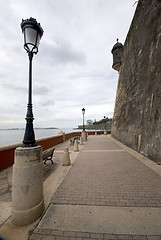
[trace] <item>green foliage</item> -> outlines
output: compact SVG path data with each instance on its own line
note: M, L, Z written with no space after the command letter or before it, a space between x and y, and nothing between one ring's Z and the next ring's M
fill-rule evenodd
M93 121L89 119L89 120L86 121L86 124L89 125L93 125Z
M104 118L98 121L95 120L93 123L93 125L96 125L108 122L111 122L112 120L112 118L109 118L104 116Z

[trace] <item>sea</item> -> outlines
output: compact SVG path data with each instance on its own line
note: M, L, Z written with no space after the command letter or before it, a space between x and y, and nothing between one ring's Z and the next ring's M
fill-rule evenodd
M22 142L24 137L25 130L23 129L0 129L0 146L12 144ZM58 129L50 128L37 128L39 129L34 129L35 135L35 139L37 139L50 136L56 135L60 132L62 131L66 133L77 131L82 131L81 129L65 128L56 128Z

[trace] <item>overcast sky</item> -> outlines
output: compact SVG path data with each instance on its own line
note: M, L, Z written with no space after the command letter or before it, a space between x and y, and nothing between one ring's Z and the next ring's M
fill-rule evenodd
M77 127L78 124L82 124L82 107L86 109L85 116L85 120L99 120L105 116L112 117L113 115L117 84L118 80L118 73L112 69L112 57L111 50L118 37L120 42L124 44L136 7L135 0L33 0L0 0L0 103L0 128L25 127L25 119L27 106L28 92L28 56L23 47L23 37L20 26L22 19L26 19L31 17L36 18L44 30L44 34L40 42L39 53L33 57L33 110L35 119L34 124L35 127Z

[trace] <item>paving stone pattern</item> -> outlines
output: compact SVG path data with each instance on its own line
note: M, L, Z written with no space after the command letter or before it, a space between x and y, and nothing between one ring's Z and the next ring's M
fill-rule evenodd
M156 173L133 156L131 155L118 145L108 136L99 136L95 137L90 137L90 140L86 142L73 165L52 199L52 204L79 205L95 206L140 207L157 207L161 207L161 177ZM100 233L99 231L93 232L80 232L76 229L68 231L62 228L63 230L45 228L43 227L36 227L28 240L89 240L87 239L95 240L99 239L116 240L161 240L161 236L157 235L150 236L148 235L132 235L129 231L129 234L116 234Z
M123 150L120 146L115 143L108 137L104 135L104 141L102 141L102 137L98 136L86 142L86 143L68 174L53 197L52 202L55 204L63 204L107 206L114 206L145 207L161 207L161 177L156 173L141 162L136 158Z
M7 169L6 169L2 171L1 170L0 179L0 201L10 202L11 201L11 197L12 181L12 167L11 167Z
M67 147L69 148L69 151L72 151L74 147L72 146L74 145L70 145L70 141L69 140L65 142L57 145L55 147L55 151L53 159L54 163L52 166L51 161L47 161L46 166L45 164L43 168L43 172L44 182L49 176L49 175L53 173L60 164L61 164L63 157L64 148ZM5 169L0 172L0 201L11 202L12 184L12 167L8 167L10 168Z
M94 240L100 239L111 240L161 240L161 236L153 236L133 235L114 234L100 233L79 232L67 231L62 231L50 229L35 229L32 235L29 239L30 240L75 240L73 239L80 240L89 240L87 239Z

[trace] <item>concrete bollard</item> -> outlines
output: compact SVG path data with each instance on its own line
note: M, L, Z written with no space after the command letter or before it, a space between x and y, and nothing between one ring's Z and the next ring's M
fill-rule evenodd
M65 138L65 132L63 132L63 141L64 143L66 139Z
M78 152L79 150L78 144L78 140L76 139L75 138L74 145L74 152Z
M80 145L83 145L83 139L81 135L80 138Z
M65 132L61 131L57 134L62 135L63 135L63 142L65 142Z
M11 220L14 225L22 226L27 225L37 220L42 214L44 209L43 190L43 165L42 150L41 146L36 146L34 147L18 147L15 151L15 159L13 167L13 176L12 199L11 216Z
M97 135L97 131L95 131L95 135Z
M82 131L82 134L83 142L86 141L87 141L87 132L86 131Z
M107 135L107 131L108 130L104 129L104 135Z
M64 149L64 153L62 166L68 166L72 163L70 161L69 150L66 146Z

